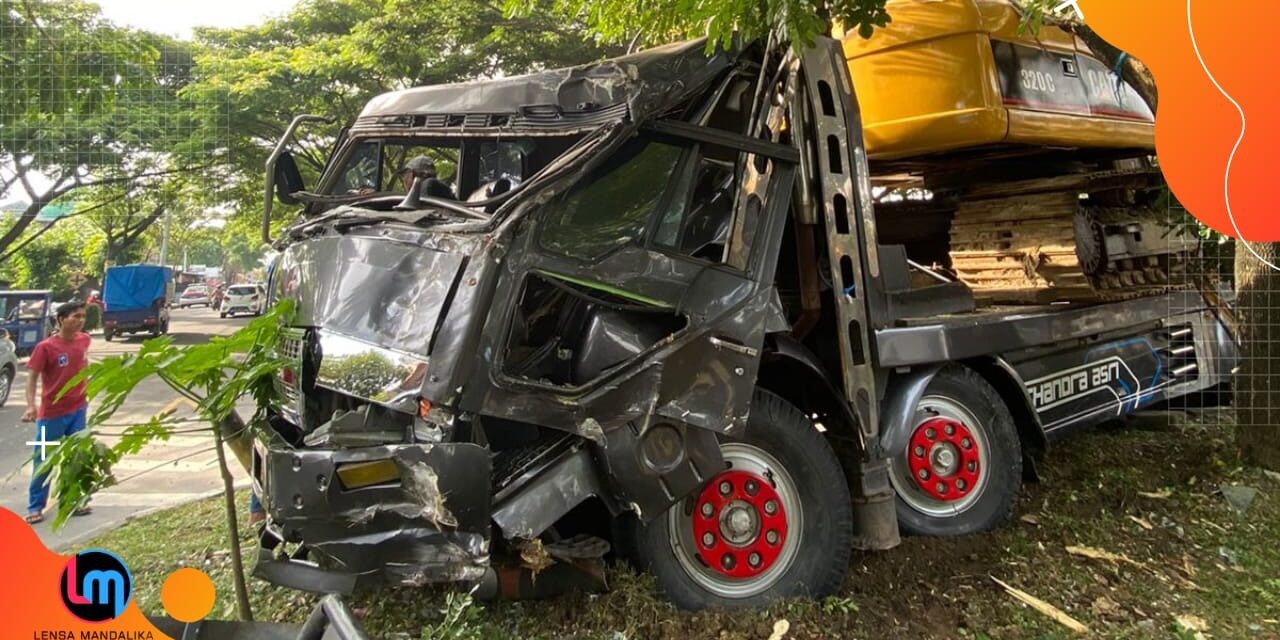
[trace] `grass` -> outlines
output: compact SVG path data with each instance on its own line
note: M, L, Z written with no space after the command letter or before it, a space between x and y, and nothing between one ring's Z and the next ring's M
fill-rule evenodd
M638 638L767 638L780 619L790 623L786 638L1072 638L1064 627L1010 597L991 580L993 576L1053 604L1091 628L1090 638L1195 638L1175 622L1179 616L1194 616L1206 622L1208 638L1280 638L1280 481L1236 464L1229 412L1209 410L1185 424L1104 426L1060 442L1039 466L1042 482L1026 485L1011 523L989 534L951 539L906 538L900 547L883 553L854 553L841 593L821 601L784 601L760 610L680 612L655 595L652 579L620 566L610 569L611 593L596 596L572 595L545 602L473 603L463 595L443 588L386 590L352 597L351 606L365 612L365 625L376 638L450 638L567 637L615 640ZM145 613L160 614L159 589L166 574L180 566L196 566L213 576L219 593L214 619L235 617L221 500L194 503L136 520L85 544L118 552L133 568L137 600ZM251 600L258 620L301 622L315 602L315 597L281 589L251 578ZM1243 484L1262 490L1246 515L1236 514L1216 490L1222 484ZM1096 560L1067 553L1069 544L1125 555L1132 562ZM249 566L255 549L247 544Z

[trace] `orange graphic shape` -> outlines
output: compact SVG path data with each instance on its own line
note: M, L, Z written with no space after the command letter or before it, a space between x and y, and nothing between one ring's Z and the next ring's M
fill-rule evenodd
M215 603L216 590L210 577L200 570L188 567L173 572L166 579L161 590L161 600L167 614L176 621L190 623L201 620L211 612Z
M1280 241L1280 216L1274 215L1275 199L1271 170L1277 163L1273 158L1280 140L1280 121L1272 116L1279 90L1270 78L1269 67L1277 52L1277 36L1270 31L1280 18L1280 3L1231 0L1191 0L1188 21L1188 0L1081 0L1085 21L1104 39L1144 61L1153 72L1159 92L1156 137L1161 168L1178 200L1199 220L1219 232L1253 241ZM1239 104L1245 119L1211 81L1210 73L1226 93ZM1232 152L1243 130L1244 135L1233 158ZM1204 67L1196 54L1192 28Z
M168 638L149 622L133 599L120 617L105 622L86 622L71 614L62 602L59 584L63 570L70 557L57 554L47 549L32 528L16 513L0 507L0 560L8 574L7 580L0 581L0 619L4 619L4 637L23 638L39 638L42 631L68 631L78 638L81 631L95 631L150 632L153 638ZM127 566L130 559L122 558Z

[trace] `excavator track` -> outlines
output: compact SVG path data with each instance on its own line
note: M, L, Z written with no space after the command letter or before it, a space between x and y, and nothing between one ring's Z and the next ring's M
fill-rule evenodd
M979 186L958 197L950 232L950 264L960 280L969 285L978 299L989 302L1042 303L1060 301L1107 301L1131 298L1188 286L1185 265L1198 249L1198 240L1173 233L1159 213L1133 195L1157 176L1148 171L1115 171L1092 174Z

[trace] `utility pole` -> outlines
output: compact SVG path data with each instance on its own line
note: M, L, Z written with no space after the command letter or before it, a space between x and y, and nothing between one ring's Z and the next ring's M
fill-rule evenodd
M160 257L159 262L161 266L167 266L167 254L171 215L170 216L171 208L166 207L164 215L164 223L162 233L162 241L160 251Z

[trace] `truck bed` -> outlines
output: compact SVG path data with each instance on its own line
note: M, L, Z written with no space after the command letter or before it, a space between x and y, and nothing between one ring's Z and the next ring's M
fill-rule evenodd
M950 361L1012 351L1113 333L1140 326L1157 324L1172 316L1195 313L1213 314L1213 310L1199 291L1187 290L1123 301L1096 304L1007 305L984 307L972 312L900 319L895 327L876 330L876 340L880 366L890 367Z

